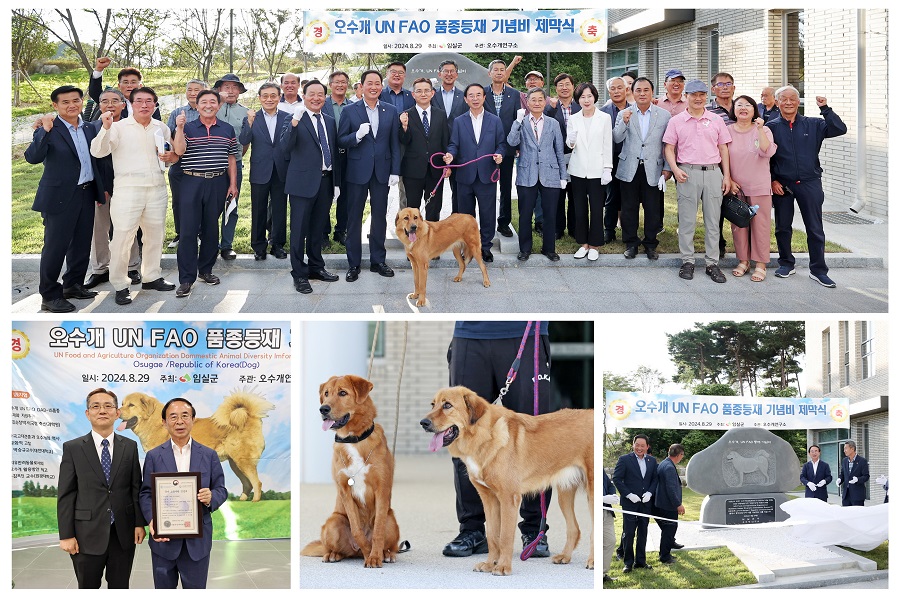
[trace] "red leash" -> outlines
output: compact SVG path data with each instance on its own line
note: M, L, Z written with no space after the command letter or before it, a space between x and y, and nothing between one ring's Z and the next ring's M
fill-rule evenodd
M488 157L493 158L495 154L487 154L461 164L451 165L441 164L443 165L435 165L433 161L435 157L443 157L445 153L438 153L440 152L432 154L429 160L431 166L436 169L453 168L459 168L473 163ZM497 183L500 177L499 165L493 172L491 176L491 182ZM440 185L442 184L445 177L442 175L434 188L429 195L430 200L435 194Z

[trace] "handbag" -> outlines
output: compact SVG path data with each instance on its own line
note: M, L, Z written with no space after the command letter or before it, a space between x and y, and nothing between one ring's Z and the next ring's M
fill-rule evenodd
M723 196L722 205L722 213L724 217L738 228L747 228L752 218L756 215L756 211L750 206L742 192L738 190L738 193L728 193Z

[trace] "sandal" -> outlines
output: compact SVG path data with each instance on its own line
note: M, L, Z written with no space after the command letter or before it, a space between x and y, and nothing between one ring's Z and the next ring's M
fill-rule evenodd
M756 282L761 282L765 280L766 276L766 266L758 264L755 268L751 276L751 281Z
M749 269L750 265L749 261L742 261L733 269L732 274L735 277L740 277L744 276Z

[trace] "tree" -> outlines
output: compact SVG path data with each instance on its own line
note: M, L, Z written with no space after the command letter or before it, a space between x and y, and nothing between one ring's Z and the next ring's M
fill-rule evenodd
M32 62L39 59L49 58L55 52L55 45L49 42L47 30L36 22L41 20L40 10L13 10L12 17L11 37L12 47L12 67L26 73Z
M88 46L82 42L72 9L59 10L54 8L54 12L61 22L57 24L51 23L38 11L33 11L36 15L26 13L22 10L17 11L22 18L43 29L73 51L87 71L92 71L94 64L88 53ZM113 12L110 8L102 12L95 9L80 9L94 17L100 30L100 40L96 47L96 56L105 56L107 51ZM113 43L117 40L113 39Z
M260 51L270 80L274 80L275 76L280 70L286 52L302 35L303 28L302 19L302 14L296 11L283 9L275 10L253 9L249 11L255 34L258 38Z
M179 11L178 24L178 37L172 40L172 58L180 64L196 65L198 76L204 80L209 80L214 58L222 40L223 19L226 9L218 8L209 10L205 9L184 9Z
M645 365L640 365L632 375L634 382L639 382L641 391L645 393L658 393L661 389L662 385L667 382L660 372Z
M141 10L121 10L113 14L113 25L110 31L111 36L116 40L115 46L110 49L110 54L114 55L121 64L128 65L152 66L157 50L157 43L170 15L170 11L164 10L147 11Z

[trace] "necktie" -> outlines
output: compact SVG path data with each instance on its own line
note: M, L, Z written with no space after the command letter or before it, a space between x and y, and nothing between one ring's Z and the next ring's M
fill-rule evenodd
M532 121L533 129L536 141L540 142L539 141L539 134L536 121Z
M428 120L428 115L427 111L423 111L422 114L422 121L426 137L429 135L430 127Z
M109 485L111 472L111 456L108 448L109 444L108 439L104 439L100 442L102 447L101 454L101 466L103 470L107 486ZM110 509L110 524L114 523L114 515Z
M332 164L332 160L329 146L320 114L315 115L317 122L317 130L319 139L326 168L331 168Z

